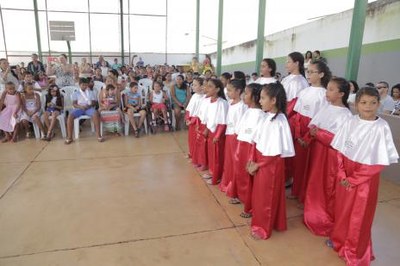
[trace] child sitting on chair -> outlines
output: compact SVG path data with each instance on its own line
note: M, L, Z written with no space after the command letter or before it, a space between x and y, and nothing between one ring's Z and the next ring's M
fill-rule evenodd
M146 117L146 110L142 108L141 99L141 95L138 91L138 85L136 82L132 82L129 84L130 90L125 95L124 100L124 104L125 108L124 109L135 132L135 136L139 138L140 132L140 128L141 128ZM134 114L139 112L140 116L139 122L136 126L136 123L134 119Z
M120 108L121 96L119 91L113 84L108 84L105 89L102 90L99 97L100 105L99 109L101 120L105 129L110 132L119 134L121 127L121 121L122 113Z
M161 90L162 88L162 83L155 81L153 84L153 91L150 93L150 97L151 109L154 115L156 117L161 110L164 122L164 129L165 131L169 131L169 127L167 121L167 109L165 103L166 99L167 101L167 96L165 92Z

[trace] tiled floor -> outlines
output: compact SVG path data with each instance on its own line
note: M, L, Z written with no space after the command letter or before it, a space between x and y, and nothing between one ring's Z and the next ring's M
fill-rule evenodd
M187 148L185 131L177 133L165 133L136 139L132 137L109 137L105 143L98 143L93 136L83 135L81 139L67 146L59 138L49 143L33 140L24 140L16 144L0 144L0 266L28 266L79 265L83 266L179 265L345 265L334 252L325 246L323 238L312 235L302 224L302 212L293 201L288 200L288 231L281 233L275 232L268 241L255 241L249 235L249 221L238 217L242 206L228 204L226 196L216 188L206 184L183 156ZM400 185L383 178L381 184L380 199L373 229L373 237L376 259L372 265L398 265L400 242Z

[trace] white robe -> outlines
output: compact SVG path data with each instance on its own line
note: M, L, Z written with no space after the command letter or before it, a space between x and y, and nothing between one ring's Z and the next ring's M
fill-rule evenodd
M262 85L266 84L275 83L277 80L273 77L261 77L257 79L254 83L257 83Z
M308 87L309 87L309 85L306 79L301 75L296 75L290 74L290 75L286 77L282 80L282 84L285 90L287 99L288 102L298 97L299 92L304 89Z
M359 115L354 115L342 126L336 134L331 144L330 145L352 161L367 165L387 165L398 162L399 155L394 144L390 128L387 122L381 118L373 121L364 120L359 117Z
M227 117L227 124L226 135L231 135L235 134L235 129L236 125L237 125L247 109L248 109L247 105L242 101L237 102L239 103L232 104L232 103L229 105Z
M299 93L297 101L294 107L294 110L304 116L311 118L313 118L321 108L325 107L328 103L326 99L326 89L322 87L315 87L311 86L303 90Z
M194 94L193 94L186 108L186 111L188 111L190 117L193 117L194 112L198 107L203 97L203 94L196 93Z
M325 130L333 134L335 134L341 128L343 124L353 116L351 112L348 108L344 107L336 106L329 104L322 108L313 118L310 122L309 126L311 127L312 125L316 126L321 129Z
M221 98L219 98L214 102L209 102L207 110L206 119L206 125L208 129L209 130L213 133L215 132L218 125L226 125L228 109L228 105L227 101Z
M235 129L235 133L238 135L237 139L241 141L246 141L244 142L252 143L256 129L265 114L261 109L257 108L248 108L237 125Z
M283 158L288 157L293 157L295 154L292 135L286 116L283 114L279 114L275 119L271 121L271 119L276 115L273 113L266 113L257 128L256 133L253 138L257 150L264 156L275 156L279 155Z

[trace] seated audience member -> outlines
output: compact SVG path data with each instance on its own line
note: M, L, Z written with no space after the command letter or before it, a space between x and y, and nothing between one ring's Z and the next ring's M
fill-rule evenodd
M393 99L395 103L395 107L392 113L394 115L400 115L400 83L393 86L391 92L391 96Z
M100 123L99 114L95 107L97 103L96 97L93 92L88 89L88 80L85 78L81 78L79 82L80 89L72 94L73 106L74 108L69 115L67 121L67 137L64 144L69 144L73 142L72 136L74 124L74 119L79 117L83 115L86 115L92 118L93 120L98 141L103 143L104 139L100 134Z
M32 84L35 91L41 91L41 85L33 79L33 74L30 72L25 72L23 81L20 84L17 91L19 92L23 92L25 84L30 83Z
M390 114L392 113L395 108L395 103L391 96L388 94L389 90L389 85L388 83L384 81L381 81L377 83L376 88L378 91L380 95L380 106L378 110L379 113Z

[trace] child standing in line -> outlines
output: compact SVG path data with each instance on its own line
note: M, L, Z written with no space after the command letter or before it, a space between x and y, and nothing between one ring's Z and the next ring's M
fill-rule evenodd
M46 102L44 115L44 121L47 128L47 139L45 140L50 141L54 136L54 131L53 131L57 118L60 114L63 109L63 98L61 95L60 90L57 85L51 85L48 90L48 92L46 96Z
M301 91L298 95L293 114L289 121L294 139L294 145L296 154L293 160L293 176L292 197L299 199L300 203L304 203L305 194L307 185L307 178L304 176L308 158L308 149L306 140L304 139L309 130L308 125L312 118L318 113L321 108L325 107L328 103L326 99L326 88L328 83L331 78L331 72L327 65L321 61L309 64L307 72L308 74L308 81L310 82L311 86Z
M297 98L300 92L301 91L309 86L309 85L305 77L304 62L304 58L302 54L298 52L293 52L288 55L286 65L286 69L290 74L282 80L282 84L285 90L288 103L287 106L287 112L288 120L292 115L294 106L295 106Z
M359 114L352 117L342 126L336 134L331 144L338 152L338 176L336 188L336 197L335 208L334 216L335 220L333 229L327 244L333 247L346 262L346 265L370 265L370 261L374 259L371 237L371 229L377 203L380 173L386 165L397 163L399 157L394 144L390 128L386 121L377 116L380 103L379 92L374 88L364 87L356 93L356 106Z
M231 184L232 183L234 162L234 153L236 149L237 143L237 139L235 133L235 128L236 126L247 109L247 107L241 99L241 95L244 91L245 85L243 81L234 79L227 86L227 92L229 99L231 99L228 110L227 119L226 139L225 140L224 168L221 182L219 187L222 192L226 192Z
M4 143L10 141L15 142L17 141L18 131L19 125L18 124L19 120L18 120L21 107L21 101L20 94L16 90L15 84L12 82L6 82L5 89L0 98L0 130L4 130L5 136L2 142Z
M287 229L286 220L285 191L285 165L284 158L294 156L294 148L290 128L285 114L286 110L286 95L281 83L271 83L263 86L261 93L260 103L266 114L260 122L253 140L254 144L252 152L253 157L247 165L247 170L249 174L254 176L252 195L252 215L251 228L252 236L257 239L266 239L270 237L273 229L283 231Z
M207 137L203 134L206 128L207 118L207 113L208 107L210 103L210 98L208 95L208 86L204 86L204 94L200 101L199 106L196 112L198 117L198 123L195 127L196 133L196 139L195 143L196 148L194 152L194 158L193 162L199 171L204 171L208 169L207 142Z
M224 157L225 134L226 128L226 118L228 110L228 104L225 99L223 83L217 79L210 79L207 83L207 96L210 97L210 102L208 105L206 117L206 128L202 134L207 137L207 149L209 164L209 174L203 175L203 178L208 179L207 184L215 185L220 182L222 176Z
M194 164L196 160L193 161L196 137L196 128L195 128L198 123L198 118L196 112L199 107L201 101L203 96L203 78L195 78L193 81L192 86L194 93L191 98L187 107L186 108L185 120L188 127L188 145L189 149L188 154L188 158L191 158Z
M246 170L246 166L249 160L250 153L253 143L252 141L257 127L265 114L262 110L259 102L262 85L255 83L250 84L245 87L244 103L249 107L246 111L235 129L235 133L237 134L238 145L235 151L234 164L234 172L232 184L226 194L232 199L228 202L232 204L237 204L241 202L244 204L244 210L240 216L244 218L251 218L251 201L252 179Z
M304 222L311 232L317 235L324 236L328 236L332 229L334 220L333 216L335 197L334 193L337 176L337 151L332 148L330 144L335 134L352 115L347 102L350 90L349 82L342 78L335 77L331 79L327 86L326 97L330 104L326 106L317 113L311 121L309 125L310 129L309 133L310 137L309 146L310 154L308 164L305 172L308 183L305 196L304 211Z
M36 123L40 130L43 141L47 139L43 125L40 119L41 111L41 104L40 95L34 91L34 87L32 83L26 83L24 86L24 92L21 98L22 99L21 106L22 107L21 120L26 132L26 136L28 139L31 135L29 123Z
M273 59L269 58L264 58L261 63L260 71L261 73L261 77L260 77L254 82L262 85L271 83L276 82L275 76L276 72L276 63Z

